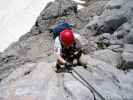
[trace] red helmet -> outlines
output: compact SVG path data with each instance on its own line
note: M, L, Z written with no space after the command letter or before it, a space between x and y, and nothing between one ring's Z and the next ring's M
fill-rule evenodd
M74 41L74 36L72 31L68 29L66 29L60 33L60 38L61 42L64 46L68 47L72 45Z

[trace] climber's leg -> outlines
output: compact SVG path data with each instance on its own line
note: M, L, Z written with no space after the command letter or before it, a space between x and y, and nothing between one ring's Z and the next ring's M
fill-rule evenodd
M59 73L60 72L62 71L61 65L59 61L57 60L55 67L55 72Z
M84 66L84 68L87 68L87 56L86 55L82 53L78 59L76 60L78 60L78 64L82 66Z

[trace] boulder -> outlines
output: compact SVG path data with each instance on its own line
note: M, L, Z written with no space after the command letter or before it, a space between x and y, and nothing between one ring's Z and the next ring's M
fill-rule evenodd
M72 14L72 13L76 13L77 11L77 4L73 1L69 0L65 1L67 0L56 0L55 2L51 3L43 10L38 18L36 24L37 22L38 27L41 32L45 32L45 31L50 25L56 21L58 17L60 17Z
M122 58L120 54L112 51L113 50L106 49L104 50L99 50L94 52L93 57L97 59L99 59L106 62L107 63L111 64L113 66L117 67L121 65Z
M123 52L123 47L120 45L111 45L107 48L115 52Z
M133 29L132 29L129 34L126 35L124 39L125 41L125 43L129 44L133 44Z
M4 79L5 78L13 71L17 68L18 68L28 62L33 62L33 61L25 57L21 57L17 55L12 55L2 54L2 56L0 58L0 80Z
M124 50L122 56L124 62L123 63L122 69L132 69L133 67L133 45L131 44L125 44L124 46Z
M123 39L110 39L110 41L109 41L111 45L119 45L123 46L124 44Z
M27 38L26 40L22 40L14 43L8 47L5 51L5 54L10 55L17 55L23 57L27 57L29 59L35 60L45 58L43 57L48 58L50 55L51 57L52 51L53 39L50 35L50 33L46 31L45 33L41 34L31 37Z
M34 26L31 28L30 32L29 32L21 37L20 40L24 40L28 38L29 37L43 33L52 25L57 21L59 17L62 17L67 15L71 15L72 13L76 13L77 11L77 4L73 1L69 0L65 1L67 0L56 0L53 2L48 3L46 7L44 9L40 14L36 21Z
M127 74L125 74L111 65L97 59L91 58L93 57L88 56L88 65L87 69L84 69L84 68L80 66L74 67L74 71L71 72L73 73L65 73L67 72L59 73L55 73L52 69L52 67L53 63L37 62L39 63L28 63L22 66L22 67L15 70L5 79L0 83L0 99L5 100L7 100L11 98L18 100L37 100L87 100L91 100L95 99L100 100L102 96L105 100L124 100L122 99L128 100L132 100L133 96L132 94L133 90L132 86L133 82L132 78L133 74L131 71Z
M104 33L100 36L104 39L106 39L110 40L111 38L111 34L109 33Z
M119 27L124 23L127 21L126 17L125 17L122 15L117 16L119 15L113 15L111 16L106 17L102 25L98 27L97 31L101 33L112 33Z
M113 37L118 38L116 39L121 39L125 37L123 36L125 36L131 31L132 27L131 22L129 21L125 23L121 26L114 32Z
M120 0L114 1L116 0L111 0L107 3L106 8L109 9L120 9L124 3L124 1Z
M71 74L67 73L58 73L58 74L53 71L51 66L53 65L43 62L38 62L40 63L35 63L27 64L19 68L9 75L9 77L4 80L0 83L0 98L4 100L6 100L9 98L13 97L13 98L18 100L22 100L22 98L33 98L30 100L36 100L34 99L43 100L65 100L69 99L74 100L81 100L92 99L94 98L90 90L86 87L79 81L72 76ZM83 91L85 92L82 92Z
M75 68L81 76L97 90L105 99L106 100L112 100L110 99L117 100L121 100L123 99L130 100L133 96L131 92L132 91L133 91L132 87L131 83L132 85L133 80L131 80L132 75L133 75L132 71L127 74L124 74L124 72L120 70L117 69L110 64L104 63L105 62L91 57L88 57L88 62L89 64L87 70L82 71L84 70L81 68ZM130 82L128 81L129 79L130 81ZM126 89L127 88L129 89Z

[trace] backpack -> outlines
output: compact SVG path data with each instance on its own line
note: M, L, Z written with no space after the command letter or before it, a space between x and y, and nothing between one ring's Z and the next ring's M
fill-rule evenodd
M72 25L71 25L67 22L64 20L62 20L58 22L50 29L50 33L53 33L53 39L55 39L58 35L59 37L60 32L61 32L66 29L71 29Z

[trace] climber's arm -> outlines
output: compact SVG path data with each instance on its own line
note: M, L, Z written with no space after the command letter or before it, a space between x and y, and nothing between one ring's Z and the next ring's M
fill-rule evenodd
M66 61L65 59L60 56L62 55L57 55L57 60L59 64L63 65L67 62Z
M85 43L84 43L82 38L81 38L80 34L76 34L76 32L74 35L77 46L77 49L78 47L80 51L85 54L87 53L87 50L83 47L85 47Z
M59 64L65 64L66 62L64 58L62 58L61 53L61 45L59 39L59 38L58 36L55 40L54 49L54 53L56 57Z

